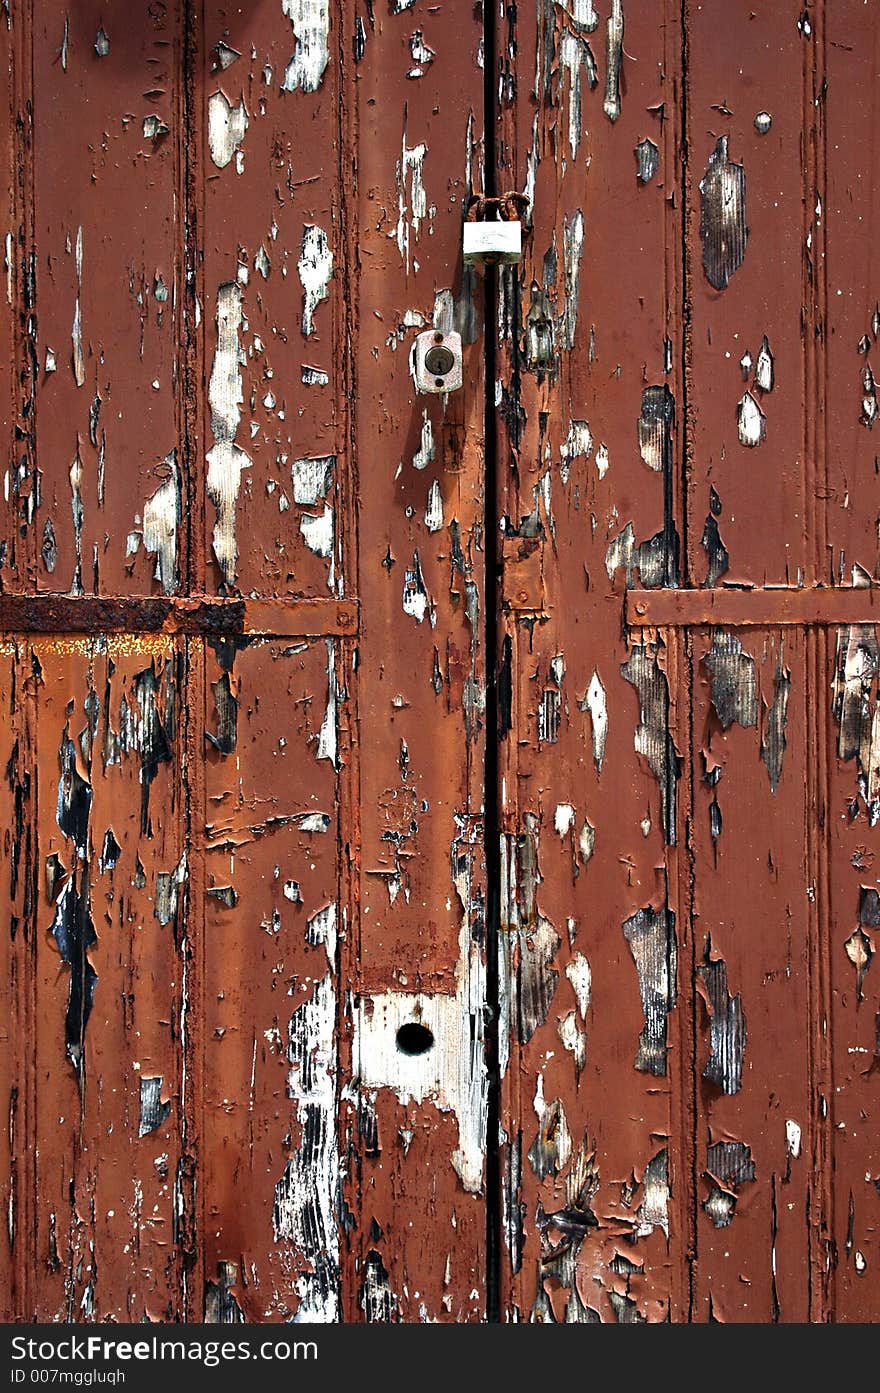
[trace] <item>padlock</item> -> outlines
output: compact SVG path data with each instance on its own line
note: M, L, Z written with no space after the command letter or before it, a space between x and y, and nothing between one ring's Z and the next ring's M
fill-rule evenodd
M522 251L522 223L518 220L505 220L496 219L489 221L466 221L463 225L463 259L466 264L481 265L514 264L520 262Z
M418 392L436 394L447 393L458 389L463 385L461 335L453 331L444 333L438 330L428 330L418 335L412 346L410 362L411 372Z
M469 203L463 228L463 260L465 264L487 266L519 263L522 254L523 220L529 213L529 200L525 195L512 191L500 196L473 196Z

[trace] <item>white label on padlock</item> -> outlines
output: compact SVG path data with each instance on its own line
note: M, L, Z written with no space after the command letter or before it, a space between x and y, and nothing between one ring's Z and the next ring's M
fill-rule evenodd
M463 258L465 263L515 263L520 260L522 247L522 223L516 220L500 221L477 221L465 222L463 226Z

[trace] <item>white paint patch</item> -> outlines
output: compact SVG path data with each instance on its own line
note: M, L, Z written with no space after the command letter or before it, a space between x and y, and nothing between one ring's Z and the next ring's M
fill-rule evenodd
M337 763L338 737L337 732L337 713L338 697L335 666L335 644L333 639L326 639L328 658L328 690L327 705L318 740L317 759L329 759L335 768Z
M578 29L587 32L592 32L598 26L599 18L592 0L571 0L570 4L564 6Z
M455 874L455 885L462 911L455 993L415 994L392 992L363 997L356 1016L353 1061L355 1075L365 1089L391 1088L402 1103L429 1101L441 1111L454 1111L458 1124L459 1145L451 1160L465 1190L478 1193L482 1185L486 1141L487 1101L486 1077L483 1053L484 967L480 950L471 933L471 891L469 873L470 856L455 856L452 864L465 867ZM430 1030L435 1041L430 1049L419 1055L407 1055L398 1048L396 1037L401 1026L416 1021Z
M316 506L319 500L324 499L332 486L336 460L334 456L298 458L292 462L291 469L294 501L299 505Z
M281 0L282 13L290 18L295 38L295 50L286 67L282 87L282 91L316 92L320 87L329 59L328 39L329 31L329 0Z
M533 119L532 138L527 157L526 168L526 176L524 186L524 193L530 207L534 206L534 200L538 166L540 161L538 129L539 115L537 111Z
M560 1040L564 1048L573 1054L576 1070L579 1075L586 1064L587 1044L586 1032L578 1025L575 1011L571 1010L559 1019L557 1029Z
M583 106L582 83L582 69L586 68L589 85L594 87L596 80L595 65L588 45L574 32L566 29L561 39L559 51L559 67L566 76L566 84L568 88L568 141L572 160L576 159L582 135L582 114Z
M415 66L407 72L407 79L417 79L423 76L426 68L432 63L435 55L433 50L424 42L423 32L420 28L414 32L410 39L410 49L413 62Z
M156 555L155 579L161 582L165 594L172 594L178 585L177 562L177 541L181 512L180 483L175 450L164 459L163 467L168 473L168 477L145 503L143 511L143 543L147 552Z
M567 1164L571 1154L571 1137L564 1111L560 1100L556 1124L553 1130L553 1142L556 1159L556 1171L562 1171ZM548 1115L555 1104L546 1102L544 1094L544 1073L538 1073L536 1090L533 1102L534 1111L538 1120L538 1134L540 1138L547 1131Z
M565 285L565 303L563 319L563 347L569 351L573 349L575 341L578 311L580 266L584 241L584 219L581 210L576 210L572 217L564 221L563 228L564 275Z
M81 294L82 282L83 242L82 227L78 225L75 248L75 261L77 289L71 335L72 341L72 359L75 381L78 388L83 386L85 381L84 358L82 339Z
M302 1273L296 1284L300 1301L295 1321L333 1322L338 1319L339 1242L336 1215L340 1173L335 1124L336 1061L335 1035L336 1001L331 974L316 983L312 998L295 1010L288 1027L288 1094L297 1105L297 1115L304 1132L308 1130L309 1144L294 1149L276 1186L273 1219L276 1241L282 1237L291 1241L316 1270Z
M573 420L570 424L566 442L561 447L561 458L570 464L574 459L581 457L588 457L592 449L593 441L588 422Z
M603 442L598 448L596 452L595 461L598 474L600 480L604 478L608 470L610 462L608 451L606 446Z
M304 514L300 521L300 531L307 547L318 556L327 559L332 559L334 535L334 509L326 504L321 514Z
M737 418L738 435L741 444L747 447L752 448L760 444L764 438L766 429L766 419L763 412L750 392L746 392L738 403Z
M242 292L236 283L228 283L218 288L216 321L218 338L208 391L212 432L216 442L207 455L208 471L206 485L208 494L218 513L213 535L213 551L227 584L234 584L238 557L235 530L236 509L242 469L251 466L250 457L234 442L240 419L243 394L240 361L239 332L242 319Z
M566 975L574 990L581 1019L585 1022L591 1003L591 969L588 961L582 953L575 952L565 969Z
M435 457L435 444L434 446L432 423L425 408L423 415L420 444L413 457L413 467L418 470L424 469Z
M436 532L442 529L444 521L443 501L439 481L434 480L429 490L424 520L427 528L430 532Z
M615 122L620 114L620 72L623 54L624 20L622 0L612 0L611 13L607 21L606 60L606 78L604 110L610 121Z
M410 243L411 235L418 241L422 221L427 213L427 201L423 179L423 169L427 148L424 142L409 148L404 130L401 158L397 163L398 217L396 236L399 252L405 263L407 275L410 269ZM410 187L407 193L407 179Z
M575 820L575 808L569 804L558 804L555 811L554 824L557 834L562 838L568 835Z
M308 943L313 946L324 946L330 970L334 969L337 940L337 913L335 904L330 904L317 911L307 922L306 937Z
M329 385L329 374L322 370L306 364L301 365L301 381L303 385L312 386L319 386L323 387Z
M212 160L217 168L225 168L232 160L245 136L248 126L248 115L242 98L237 106L233 107L224 93L219 90L210 95L208 106L208 145Z
M644 1181L644 1197L638 1211L638 1219L635 1229L636 1237L645 1237L656 1227L661 1227L668 1241L669 1235L668 1203L670 1194L668 1180L664 1176L660 1167L653 1165L647 1168Z
M597 770L601 773L605 755L608 727L606 693L597 671L593 672L584 700L584 705L589 712L591 720L593 755Z
M314 331L314 314L319 303L328 298L333 266L333 254L329 246L327 235L321 227L308 223L304 228L298 271L304 294L302 322L302 333L307 339Z
M416 623L422 623L428 611L429 599L423 580L418 552L414 552L413 568L405 571L402 601L403 612L416 619Z
M767 337L764 336L757 358L755 368L755 382L761 392L768 393L772 391L774 386L774 360Z
M800 1125L795 1121L790 1119L785 1122L786 1146L788 1151L791 1156L796 1159L800 1156L802 1134Z
M595 848L596 832L589 820L585 819L580 832L578 842L580 855L582 862L586 865L592 857Z

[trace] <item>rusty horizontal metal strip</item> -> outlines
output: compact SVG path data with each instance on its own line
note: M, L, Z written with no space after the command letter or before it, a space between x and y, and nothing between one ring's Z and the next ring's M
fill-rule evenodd
M342 601L328 598L255 600L221 599L214 597L130 597L124 598L0 595L0 632L62 634L114 632L203 636L241 635L291 637L355 635L358 625L358 603L352 600Z
M696 627L719 624L725 627L822 626L880 621L880 587L763 587L730 589L629 591L626 596L626 624L630 627Z

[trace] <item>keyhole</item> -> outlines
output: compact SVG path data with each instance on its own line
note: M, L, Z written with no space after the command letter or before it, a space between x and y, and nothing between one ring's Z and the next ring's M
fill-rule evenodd
M454 356L450 349L443 345L435 345L428 350L425 356L425 367L430 374L442 377L451 372L455 362Z
M397 1046L401 1053L411 1056L418 1056L430 1050L434 1043L433 1033L425 1026L418 1022L412 1021L404 1024L398 1029L396 1040Z

